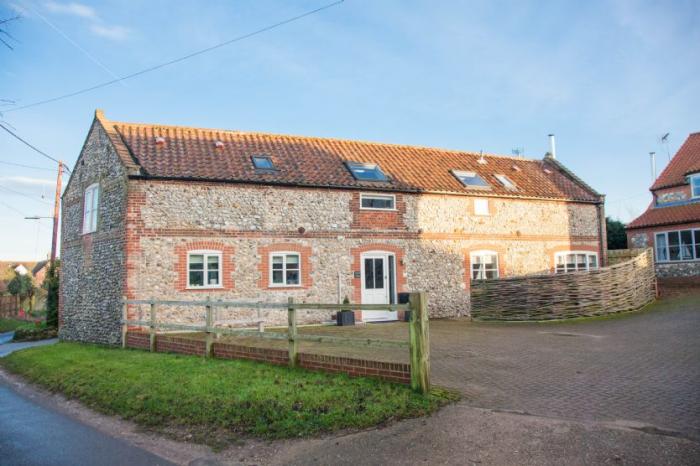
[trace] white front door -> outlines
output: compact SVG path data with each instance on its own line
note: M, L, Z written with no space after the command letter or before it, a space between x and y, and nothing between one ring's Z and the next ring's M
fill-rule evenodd
M394 255L387 253L373 252L363 254L361 267L362 283L361 304L387 304L395 302L395 264ZM397 311L368 311L362 310L362 321L372 321L397 320Z

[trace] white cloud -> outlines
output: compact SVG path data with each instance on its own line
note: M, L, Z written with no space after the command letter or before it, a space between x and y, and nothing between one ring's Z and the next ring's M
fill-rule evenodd
M106 24L95 9L90 6L75 2L65 3L51 1L44 4L46 9L52 13L69 15L83 19L88 22L89 30L95 35L104 38L117 41L125 40L131 31L127 28L119 25Z
M0 181L4 181L16 184L29 185L40 185L51 186L55 185L55 180L37 178L21 176L7 176L3 177L0 177Z
M45 5L48 10L52 12L71 15L94 20L98 19L97 14L93 7L78 3L67 3L47 2Z
M90 29L93 33L99 36L114 40L119 41L126 39L130 33L130 29L118 25L112 26L105 26L97 24L93 24Z

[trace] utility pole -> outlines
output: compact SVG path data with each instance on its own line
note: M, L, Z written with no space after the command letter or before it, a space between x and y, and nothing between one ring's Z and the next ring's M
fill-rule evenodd
M52 266L56 260L58 229L59 221L60 199L62 184L62 179L63 165L62 161L58 161L58 170L56 186L54 207L53 222L53 230L51 252L50 262Z

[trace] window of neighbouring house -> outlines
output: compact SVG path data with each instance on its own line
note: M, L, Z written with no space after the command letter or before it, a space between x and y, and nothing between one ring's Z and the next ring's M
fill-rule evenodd
M83 234L88 233L95 232L97 228L99 197L100 192L98 182L89 186L84 192L83 215Z
M271 157L263 155L253 155L252 158L253 164L256 169L265 170L275 170L274 164Z
M683 230L655 233L655 240L656 260L659 262L670 262L677 261L696 260L700 259L700 229L689 229Z
M387 178L378 165L373 163L346 162L346 165L355 179L362 181L386 181Z
M360 205L361 209L376 210L395 210L395 195L390 195L368 194L361 193L360 196L361 200Z
M498 264L498 256L496 252L484 250L482 251L475 251L470 254L471 270L471 279L475 280L488 279L494 279L499 277Z
M298 253L280 252L275 252L270 255L270 286L297 286L301 285L300 255Z
M454 170L452 170L452 174L466 187L473 188L490 188L490 185L480 176L474 172Z
M694 198L700 198L700 174L695 174L690 176L691 196Z
M490 214L489 209L489 203L488 199L474 199L474 215L487 216Z
M188 280L187 284L188 288L216 288L221 287L222 266L221 253L217 251L193 251L188 254Z
M555 255L555 273L561 273L593 270L598 268L598 258L597 253L595 253L584 251L569 251L565 252L560 252Z

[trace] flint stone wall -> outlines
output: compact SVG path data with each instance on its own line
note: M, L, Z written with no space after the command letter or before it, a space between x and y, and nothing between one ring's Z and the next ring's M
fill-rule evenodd
M60 324L59 337L64 340L76 340L110 344L117 344L120 339L120 301L123 290L125 270L124 242L127 183L126 173L99 123L94 122L63 196L62 208L61 271ZM83 199L84 189L94 183L100 183L100 191L97 232L82 235Z
M404 283L403 291L427 291L431 317L452 317L469 314L468 267L469 251L491 248L503 253L499 257L504 275L518 275L548 272L552 266L552 252L575 243L572 249L580 246L597 247L597 211L594 205L556 202L490 199L490 217L473 216L473 197L401 194L407 209L400 213L402 228L360 230L353 227L352 191L235 185L130 180L130 193L140 198L139 221L143 230L129 265L128 294L136 299L179 300L229 300L281 303L291 296L297 301L337 303L345 297L353 299L358 283L353 274L361 269L353 260L352 250L374 244L377 250L397 248L403 252L402 263L397 264L397 283ZM177 249L204 240L215 242L234 251L232 263L224 259L223 274L231 274L233 287L229 289L175 291L179 276ZM309 287L277 289L261 287L260 248L281 243L294 244L311 250ZM204 322L203 309L169 307L158 312L171 322ZM257 320L257 309L220 311L218 320ZM307 311L299 317L302 322L329 321L334 313L328 311ZM268 325L286 325L286 312L271 310L262 312Z

